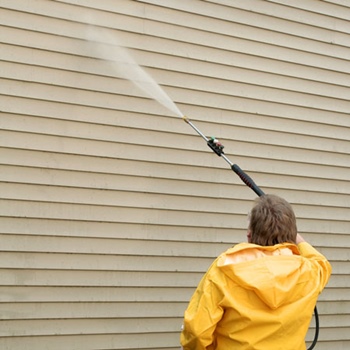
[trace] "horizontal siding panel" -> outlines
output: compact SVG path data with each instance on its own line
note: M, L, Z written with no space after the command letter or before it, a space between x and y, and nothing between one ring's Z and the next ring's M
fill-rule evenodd
M348 316L347 320L344 319L341 321L344 326L349 326L350 319L349 315L349 311L350 301L344 301L340 302L335 302L331 303L325 302L317 302L319 313L325 315L325 314L330 315L325 317L324 325L330 327L332 326L332 320L330 316L331 315L338 315L344 316L348 315Z
M109 174L89 172L76 172L44 168L32 168L13 166L0 165L1 180L6 183L13 183L50 185L63 187L63 191L69 191L69 188L73 188L105 190L114 190L135 192L162 193L166 193L176 195L208 197L213 193L219 194L216 198L232 198L232 196L237 196L246 194L246 189L233 184L226 185L215 183L192 181L185 181L178 178L171 180L171 179L156 177L152 178L129 175ZM328 198L336 205L337 195L334 194ZM160 174L154 174L155 176Z
M337 349L338 341L340 345L340 346L345 345L349 343L348 340L348 327L341 328L341 329L334 327L335 328L331 328L327 327L329 328L322 328L322 332L320 332L319 340L317 344L321 344L322 344L325 340L327 345L327 341L334 341L334 343ZM312 339L312 331L308 339L310 342ZM339 334L344 334L344 336L339 336ZM346 347L342 348L340 347L340 349L346 349ZM346 341L343 344L342 341ZM320 347L317 345L318 349Z
M109 252L96 252L100 249L94 249L95 253L92 252L84 253L73 252L76 254L53 253L57 249L47 249L44 251L49 253L29 253L32 251L43 251L44 246L36 250L33 248L29 248L24 253L20 246L16 253L6 251L9 249L7 244L1 252L1 266L8 268L53 269L70 269L104 271L159 271L182 272L186 271L199 272L203 272L209 267L212 262L213 258L197 258L186 257L183 250L179 256L174 256L172 243L168 243L168 251L160 251L153 254L156 256L143 256L140 245L135 242L134 245L135 250L130 253L123 249L123 242L114 241L110 242L121 247ZM152 255L151 251L146 255ZM146 244L144 250L148 249ZM156 248L160 244L155 244ZM220 247L222 250L226 247ZM119 249L123 252L118 252Z
M187 303L189 299L194 291L194 287L183 288L171 287L118 287L112 286L94 287L90 286L76 287L72 287L28 286L24 288L20 286L0 286L0 302L4 303L15 302L19 303L26 302L60 302L65 303L84 302L88 303L93 302L103 302L107 303L114 302L173 302L175 303L180 302Z
M348 289L344 288L332 288L328 286L327 286L319 297L318 301L339 301L341 302L350 300L350 295L349 297Z
M332 275L329 281L327 286L335 288L349 288L350 286L350 279L348 279L348 275L346 274L342 274L344 275ZM332 260L331 256L329 259Z
M33 252L79 253L94 254L131 255L130 259L132 259L132 255L155 256L163 256L188 257L199 258L197 263L193 262L193 268L187 268L197 270L200 262L204 263L205 259L200 259L200 257L209 258L213 258L213 254L218 253L229 248L228 244L189 242L184 243L178 242L172 242L171 239L162 241L135 240L127 239L122 240L102 239L90 239L59 237L27 236L17 235L2 235L4 241L2 251ZM192 256L195 247L198 247L198 255ZM110 269L117 269L117 266L111 265ZM145 267L139 264L139 268L144 269ZM159 265L153 265L156 270ZM174 267L170 270L175 271ZM149 269L152 265L149 263ZM179 260L180 265L183 263ZM206 263L207 267L210 263ZM16 243L18 246L16 250Z
M196 199L195 197L178 196L162 194L155 194L140 192L110 191L106 194L104 189L98 190L80 189L76 188L73 194L70 188L50 186L0 183L1 197L4 199L10 199L30 201L58 203L87 204L93 206L106 206L118 208L119 207L124 208L128 207L158 209L175 210L193 212L209 212L230 213L235 210L244 210L245 214L249 211L248 202L245 211L240 201L216 198L216 202L209 198L200 197ZM346 209L343 209L344 216L343 220L346 220ZM341 209L336 209L341 217ZM331 211L329 207L323 211ZM324 214L321 209L320 215ZM220 207L219 212L216 206Z
M179 317L183 317L183 311L186 307L186 303L125 303L99 303L77 303L73 305L69 303L43 303L39 304L31 303L6 303L6 308L1 316L1 320L16 319L22 320L29 319L58 319L62 318L67 319L75 319L116 318L155 318L162 317L166 318Z
M112 334L108 335L76 335L58 336L26 337L10 337L0 338L0 345L1 349L8 350L28 348L31 349L46 349L49 343L50 350L59 350L72 348L76 350L94 350L102 347L105 350L122 350L127 349L136 350L178 350L179 346L179 332L169 332L167 333L159 333L155 334L151 333L147 334L131 335L118 335Z
M100 221L130 223L155 224L162 225L177 225L180 223L185 226L192 225L199 227L207 226L212 227L219 227L232 228L232 216L227 214L201 213L197 213L195 219L192 213L185 211L158 210L126 207L115 207L83 205L43 202L18 201L12 200L1 200L0 204L3 205L2 216L53 219L57 219L91 221Z
M232 227L228 228L212 227L182 227L180 231L177 226L165 226L148 224L132 223L93 221L89 220L85 221L70 221L38 218L8 217L1 217L3 232L11 235L16 234L68 237L101 238L125 238L125 231L128 239L145 239L145 237L149 240L162 241L166 240L177 241L177 240L186 242L190 241L203 242L221 242L225 241L230 242L238 236L245 238L246 232L235 231ZM242 226L247 224L246 215L243 217L233 214L232 217L236 220L237 224Z
M125 318L108 318L102 319L96 318L90 319L82 319L78 321L69 319L59 320L28 320L2 321L2 326L0 332L0 336L8 336L9 333L13 337L33 336L66 335L112 334L116 335L121 334L140 334L155 333L178 332L182 323L182 318L173 318L163 317L162 319L156 318L145 318L141 323L138 318L133 319Z
M342 335L343 333L345 334L349 332L349 330L345 328L346 329L342 329L338 331L336 335L332 336L336 338L338 338L331 341L323 341L322 343L320 342L318 343L317 348L319 350L327 350L331 347L335 347L336 349L343 350L347 350L350 346L350 341L342 340L338 340L339 338L339 331L341 331Z
M149 287L151 285L155 287L183 287L188 288L199 282L204 272L198 273L190 273L146 272L142 271L136 272L129 272L117 271L113 272L73 271L55 270L54 275L52 271L42 270L23 270L1 269L0 283L3 285L14 286L20 282L22 286L66 286L81 287L85 286L96 287ZM345 281L340 286L344 287Z
M335 314L331 315L320 315L320 322L322 322L322 328L332 328L341 327L348 328L349 326L349 321L350 319L349 314L345 315L338 314Z

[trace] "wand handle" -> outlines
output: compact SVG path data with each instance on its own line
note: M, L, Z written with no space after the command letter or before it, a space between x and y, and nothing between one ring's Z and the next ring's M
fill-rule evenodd
M237 164L233 164L231 167L231 168L240 178L244 183L256 193L259 197L265 194L255 183L250 176L247 175Z

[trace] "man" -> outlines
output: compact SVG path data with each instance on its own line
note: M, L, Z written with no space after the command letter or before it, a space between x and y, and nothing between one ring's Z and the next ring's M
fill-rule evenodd
M184 323L181 335L181 344L184 350L305 350L306 346L304 341L318 296L326 285L331 273L331 266L327 259L303 239L297 232L296 219L291 205L283 199L274 195L264 195L257 199L250 215L247 237L249 243L241 243L226 251L216 259L202 279L192 297L184 316Z

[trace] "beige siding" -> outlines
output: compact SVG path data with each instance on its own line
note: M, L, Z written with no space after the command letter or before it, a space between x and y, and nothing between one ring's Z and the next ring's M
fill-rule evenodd
M87 0L37 1L0 0L0 301L0 349L82 349L178 349L182 316L195 286L214 258L231 245L245 239L246 217L255 196L236 176L222 160L211 153L203 141L186 123L116 74L106 62L96 59L98 54L85 39L90 19L118 39L161 85L181 110L207 135L215 135L224 143L226 156L248 172L264 191L281 195L292 203L298 218L299 231L332 261L333 276L318 302L321 328L317 349L348 349L350 345L350 137L349 64L350 56L349 3L341 0L326 1L194 0L103 1ZM312 322L307 339L312 339L315 326Z

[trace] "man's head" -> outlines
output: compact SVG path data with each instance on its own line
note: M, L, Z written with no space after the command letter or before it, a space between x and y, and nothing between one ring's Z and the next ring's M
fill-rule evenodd
M249 242L264 246L271 246L279 243L283 243L287 242L294 243L296 242L297 230L295 214L290 204L282 198L275 195L267 195L260 196L255 202L255 204L250 214L250 219L248 231Z

